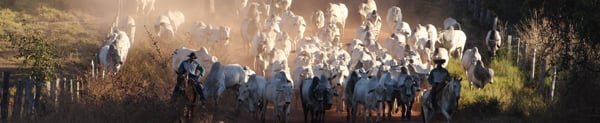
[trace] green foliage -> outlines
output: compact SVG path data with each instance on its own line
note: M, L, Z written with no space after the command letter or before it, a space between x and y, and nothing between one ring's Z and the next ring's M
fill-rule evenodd
M12 48L17 49L18 53L15 57L22 60L21 67L31 68L26 71L33 77L38 78L44 80L53 80L56 76L56 70L59 66L58 58L59 58L56 54L56 50L55 45L45 41L38 36L34 34L27 36L17 36L14 34L10 33L7 35L10 42L11 42Z
M460 59L452 57L447 68L452 75L463 78L461 92L460 107L461 111L470 115L481 117L498 116L503 115L507 116L524 118L536 116L543 110L547 108L547 104L544 100L543 96L536 92L535 86L528 86L525 72L519 69L517 65L512 61L513 56L504 49L500 49L497 57L484 65L494 70L494 83L488 84L483 89L470 88L468 79L465 72L462 67Z

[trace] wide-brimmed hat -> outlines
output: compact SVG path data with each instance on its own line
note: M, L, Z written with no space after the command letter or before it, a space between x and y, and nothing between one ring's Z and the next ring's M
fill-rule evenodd
M433 58L433 62L436 64L441 64L445 63L446 59L441 57L442 56L437 55Z
M197 57L195 53L193 52L191 53L187 56L193 59L197 59Z

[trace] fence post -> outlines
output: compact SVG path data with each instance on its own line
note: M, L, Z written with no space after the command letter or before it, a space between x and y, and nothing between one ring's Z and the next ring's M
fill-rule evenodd
M539 87L540 94L544 94L545 92L545 85L546 69L546 61L543 57L540 62L542 63L540 63L541 65L541 72L540 72L541 74L540 79L541 79ZM543 96L546 97L547 97L547 95ZM542 53L543 56L544 53ZM543 52L543 50L541 51Z
M555 67L553 71L552 80L551 94L550 95L551 100L555 99L552 97L554 97L555 89L556 82L557 80L556 81L557 77L557 68Z
M25 107L23 111L24 112L23 115L27 116L32 113L33 105L34 105L34 101L33 88L33 81L26 81L25 86L25 102L24 107ZM35 81L35 78L34 79Z
M16 86L16 90L15 94L13 98L14 103L13 106L12 120L13 122L16 121L21 118L22 114L21 113L22 100L23 90L23 81L18 81L20 82L17 82L15 86Z
M516 50L517 49L516 61L517 65L520 61L521 49L521 44L520 39L517 39L517 46Z
M79 102L80 97L81 85L82 82L79 78L76 83L76 95L75 99L76 97L76 102Z
M60 78L57 78L56 81L50 83L50 87L49 85L50 91L50 98L49 98L53 103L54 107L57 107L58 103L57 100L58 102L57 97L57 87L59 86L57 86L60 82Z
M507 38L507 42L508 52L511 53L512 51L512 35L508 35Z
M74 87L73 86L75 85L73 79L70 79L69 86L68 84L69 92L69 96L71 101L74 101L74 97L73 99L74 95Z
M91 72L92 78L96 78L95 72L96 74L95 67L94 60L91 60Z
M1 110L0 112L2 117L1 118L3 123L7 123L8 121L8 106L9 92L9 88L10 72L6 72L5 70L3 77L4 75L3 86L2 92L3 90L3 95L1 103Z
M527 61L526 63L527 59L527 51L528 43L526 42L524 42L523 48L522 52L523 51L522 55L523 59L522 60L522 64L521 68L525 68L526 66Z
M536 55L537 49L534 48L533 50L532 57L533 55L532 60L532 64L531 68L530 81L532 84L534 81L535 71L536 59Z

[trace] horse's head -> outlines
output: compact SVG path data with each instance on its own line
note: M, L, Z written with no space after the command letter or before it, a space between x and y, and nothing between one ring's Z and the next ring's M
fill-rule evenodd
M461 84L462 78L458 78L455 77L449 82L449 86L452 93L453 91L453 93L457 100L460 98Z

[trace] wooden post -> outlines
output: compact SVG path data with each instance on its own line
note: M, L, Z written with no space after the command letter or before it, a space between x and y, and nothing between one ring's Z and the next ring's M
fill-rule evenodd
M50 89L50 98L53 103L54 106L57 106L58 101L57 98L57 87L59 86L57 86L60 82L60 78L57 78L56 81L52 82L51 83L49 87Z
M94 60L91 60L91 74L92 78L96 78L95 74L96 74L94 62Z
M76 97L76 102L78 102L80 98L81 85L81 81L79 80L77 81L76 82L76 95L75 99Z
M512 35L508 35L507 38L507 42L506 40L507 44L509 54L511 51L512 53Z
M1 103L1 109L0 114L1 112L1 118L3 123L7 123L8 121L8 106L9 94L9 88L10 72L6 72L5 70L4 75L3 82L3 95Z
M516 50L517 49L516 61L517 65L520 61L521 49L521 44L520 39L517 39L517 46Z
M528 43L526 42L524 42L523 48L522 52L523 50L522 56L523 56L521 68L525 68L526 66L527 61L526 63L527 60L527 51Z
M14 122L19 120L22 116L21 112L22 102L23 89L23 85L24 81L21 81L17 82L15 86L16 86L16 90L13 100L14 101L13 106L12 121Z
M535 71L536 59L536 55L537 49L534 48L533 50L532 59L531 71L530 78L530 82L534 82Z
M71 78L68 86L69 92L69 96L71 101L74 101L74 97L73 99L74 95L74 87L73 86L75 85L73 80Z
M541 66L541 71L540 74L541 72L540 80L541 78L540 82L539 89L540 94L544 94L545 92L545 85L546 69L546 61L543 57L542 55L541 64L540 62ZM544 96L547 97L547 95ZM540 53L543 54L544 54L544 53ZM543 50L541 51L543 52Z
M35 86L34 91L36 93L33 93L32 98L32 108L33 106L31 113L36 113L32 110L36 110L38 108L34 108L39 106L42 98L43 98L42 93L42 86L45 81L45 78L39 78L41 79L37 79L31 82L32 83L32 87Z
M557 78L557 68L555 67L553 71L552 78L552 85L551 89L550 98L551 100L555 99L553 98L554 96L555 90Z
M34 104L33 86L34 81L26 81L25 84L25 100L24 107L25 107L23 111L23 115L27 116L31 114ZM34 79L35 81L35 78Z

